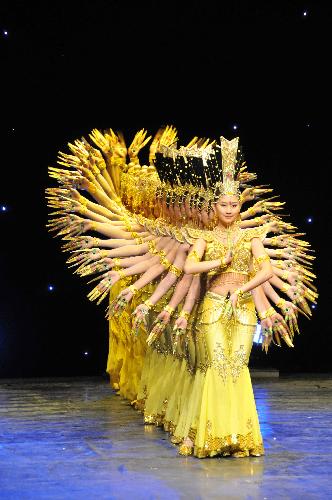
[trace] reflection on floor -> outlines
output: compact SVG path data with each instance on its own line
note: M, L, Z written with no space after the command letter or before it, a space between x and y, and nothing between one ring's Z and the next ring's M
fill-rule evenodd
M161 429L143 425L141 417L124 400L112 393L107 382L101 379L0 380L0 498L9 499L156 499L177 499L181 498L200 499L315 499L332 498L332 379L302 377L254 380L254 389L266 450L265 457L236 459L232 458L197 459L180 457Z

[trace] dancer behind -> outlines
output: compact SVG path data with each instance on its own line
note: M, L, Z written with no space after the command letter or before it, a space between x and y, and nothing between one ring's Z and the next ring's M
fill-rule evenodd
M63 250L74 252L67 262L77 267L75 272L83 276L97 274L98 283L88 295L99 303L110 294L110 303L106 313L110 323L110 348L107 368L114 388L144 414L145 422L164 426L171 434L172 443L180 444L179 453L201 457L232 454L237 457L263 454L263 446L248 368L248 362L257 322L255 308L261 321L263 337L262 347L267 351L271 341L279 345L281 337L290 348L297 326L298 312L311 316L307 300L314 302L317 296L310 264L313 258L309 244L301 239L302 233L295 233L295 227L272 214L284 206L271 195L272 189L262 186L249 186L257 175L247 172L237 138L229 141L222 137L220 145L195 137L186 147L176 148L177 132L172 126L159 130L150 147L149 166L139 166L138 153L149 140L145 131L138 132L127 151L123 137L111 130L104 134L94 130L90 137L98 148L93 147L84 139L69 145L72 154L60 153L59 163L66 168L50 168L50 174L58 180L60 187L47 189L49 205L56 209L48 227L66 240ZM247 210L242 210L243 204L267 194L269 198L261 199ZM96 232L104 237L79 236L88 231ZM88 198L81 196L77 189L87 190ZM83 216L69 215L71 211Z

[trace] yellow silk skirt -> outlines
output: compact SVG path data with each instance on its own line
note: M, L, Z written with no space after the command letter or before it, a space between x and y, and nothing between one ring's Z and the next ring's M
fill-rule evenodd
M225 297L208 291L198 311L195 328L196 368L193 382L186 406L188 410L182 415L173 433L180 438L188 436L194 441L194 455L201 458L206 456L227 455L237 452L256 455L263 454L263 446L248 366L257 320L254 305L251 294L247 294L239 302L234 315L228 321L223 315L227 301Z

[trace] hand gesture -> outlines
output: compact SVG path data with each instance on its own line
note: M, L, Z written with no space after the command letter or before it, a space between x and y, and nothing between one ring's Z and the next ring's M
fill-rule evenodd
M284 340L288 347L294 347L294 346L290 338L289 333L287 326L287 325L284 319L279 313L275 313L271 318L274 336L275 336L277 343L280 347L280 337Z
M148 346L149 345L150 345L158 338L159 338L165 329L170 320L171 316L169 312L165 310L164 310L159 313L159 314L154 322L152 329L147 339Z
M149 312L149 308L146 304L142 303L143 304L138 305L133 313L134 320L133 318L133 325L132 325L134 333L137 335L139 329L142 324L143 323L146 327L147 323L147 319L146 319Z
M89 292L88 296L89 300L93 301L98 299L97 304L99 304L106 296L110 290L113 285L120 279L119 273L113 271L109 271L102 275L101 277L99 276L90 281L90 283L98 279L102 278L100 282L94 289Z
M267 318L261 321L261 334L263 339L262 342L262 351L263 349L267 355L268 350L273 338L273 334L272 321L270 317Z
M136 133L136 134L131 144L128 149L128 151L129 157L132 162L136 162L138 155L138 154L143 147L149 142L152 136L150 136L146 138L147 133L148 132L143 129Z

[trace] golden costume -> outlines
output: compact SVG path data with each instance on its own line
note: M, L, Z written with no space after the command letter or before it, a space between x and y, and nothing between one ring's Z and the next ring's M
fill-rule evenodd
M202 458L215 455L256 456L265 453L248 368L248 363L257 324L256 309L263 326L263 345L266 351L271 340L279 345L281 337L290 348L297 328L297 312L310 315L309 301L315 302L317 297L311 265L313 258L309 243L301 239L302 233L295 233L296 228L272 213L282 208L283 203L270 196L272 190L263 186L251 187L247 184L256 179L256 174L248 173L236 138L229 142L222 136L220 145L196 137L186 146L177 148L177 131L172 127L166 127L157 133L151 144L148 167L139 165L138 154L150 139L144 130L137 133L128 150L121 134L94 130L89 136L94 146L84 139L69 145L71 154L59 153L59 163L63 168L50 168L50 175L58 180L60 187L47 189L48 204L55 209L48 227L66 240L63 249L74 253L67 261L81 277L97 274L98 283L87 297L99 303L109 295L108 315L110 332L109 353L107 367L113 388L144 414L145 423L161 425L170 433L172 442L180 445L180 452ZM267 194L271 197L258 201L246 211L241 210L240 219L225 231L216 218L215 206L222 196L238 196L241 204ZM253 255L253 242L259 241L264 252L259 255ZM100 234L104 237L81 236L89 231ZM83 197L77 189L84 189L89 197ZM264 279L266 267L272 270ZM268 215L254 217L260 211ZM232 306L235 294L237 298L236 306Z

